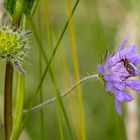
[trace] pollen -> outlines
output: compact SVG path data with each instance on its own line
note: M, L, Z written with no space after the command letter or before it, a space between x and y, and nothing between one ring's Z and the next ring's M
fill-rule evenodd
M6 59L6 60L11 62L14 66L15 65L18 70L23 74L24 74L24 72L21 66L24 61L25 56L28 54L29 46L29 37L31 33L31 31L26 31L26 32L20 29L15 30L15 29L11 27L7 27L6 25L6 27L1 25L0 28L0 59Z

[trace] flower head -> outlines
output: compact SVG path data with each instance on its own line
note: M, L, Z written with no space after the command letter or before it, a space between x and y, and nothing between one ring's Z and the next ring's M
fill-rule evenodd
M24 61L24 58L27 54L29 48L28 41L28 36L32 33L30 32L24 32L24 31L19 29L15 30L15 28L11 26L5 26L1 25L0 28L0 59L5 59L9 61L24 75L24 71L21 66Z
M121 102L129 102L133 100L132 96L130 94L126 93L126 89L130 88L136 91L136 92L140 92L140 81L138 80L131 80L133 79L130 77L134 77L140 75L140 71L137 67L137 66L140 62L140 54L136 54L138 53L136 52L137 46L136 45L132 45L127 48L123 49L127 42L127 38L121 45L117 52L112 56L109 56L106 61L103 65L98 65L98 71L105 83L106 87L106 91L110 93L114 94L115 99L115 103L116 109L119 114L121 114Z

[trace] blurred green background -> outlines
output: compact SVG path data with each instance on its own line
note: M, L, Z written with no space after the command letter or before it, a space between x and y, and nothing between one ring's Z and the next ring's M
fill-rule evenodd
M139 37L140 19L139 10L140 0L134 0L80 0L73 17L73 26L67 29L61 42L60 47L57 51L52 64L53 70L60 92L66 91L75 81L75 77L73 55L71 47L73 45L72 38L73 36L75 39L75 45L77 49L77 54L79 66L79 71L80 79L88 75L97 73L97 65L101 63L101 58L107 49L111 52L118 47L124 39L129 38L129 44L140 44ZM30 42L31 46L29 54L25 61L27 61L26 68L25 86L26 90L25 95L25 108L29 105L30 100L38 85L42 74L46 66L46 63L39 48L35 34L35 31L41 39L42 45L48 58L49 58L54 47L62 31L68 17L68 0L41 0L39 3L32 20L33 22L31 25L31 19L29 19L29 24L28 29L32 30L33 34ZM85 119L86 140L124 140L129 139L127 128L127 122L129 118L125 103L123 106L123 112L122 116L119 116L116 111L113 97L106 93L105 88L101 80L92 80L81 85L82 92L83 107ZM32 113L24 130L20 139L27 140L60 140L56 103L53 103L43 109L43 119L40 119L40 111ZM83 140L80 136L79 128L81 124L79 123L80 117L78 112L80 112L76 88L72 93L63 99L64 104L75 140ZM48 72L42 87L44 101L55 96L54 87L49 73ZM70 140L69 131L62 112L61 110L64 133L64 140ZM0 64L1 66L0 81L4 81L4 64L3 60ZM50 35L51 49L48 44L47 24L47 19L50 26ZM129 121L139 122L139 111L136 110L136 115ZM132 140L138 140L140 137L137 132L139 124L138 125ZM40 102L39 96L37 96L35 105ZM76 0L71 0L71 7L75 4ZM0 84L1 93L3 93L3 84ZM139 103L137 98L134 102L137 104L136 109ZM1 94L1 99L0 104L2 104L3 94ZM36 27L36 31L33 29L32 24ZM48 9L48 18L45 13ZM71 30L73 30L73 33L71 37ZM17 73L16 69L14 73Z

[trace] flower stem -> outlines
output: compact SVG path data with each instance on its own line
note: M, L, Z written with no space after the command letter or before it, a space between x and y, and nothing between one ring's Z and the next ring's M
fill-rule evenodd
M17 0L15 10L15 12L13 16L13 20L12 25L16 27L19 27L20 23L23 10L24 0Z
M12 120L13 122L12 115L12 93L13 77L13 68L12 64L8 61L6 61L6 68L5 81L4 98L4 126L5 140L9 140L11 135L12 129ZM19 27L22 14L24 0L17 0L15 10L15 12L13 16L12 26L16 27L15 30Z
M9 140L11 134L12 128L12 89L13 73L13 68L12 64L8 61L6 62L6 66L5 81L5 86L4 101L4 123L5 127L4 125L5 131L4 131L5 133L5 140Z
M73 90L79 85L90 80L94 80L99 79L99 78L98 74L94 74L96 75L91 75L87 76L82 79L78 81L74 84L66 91L60 94L60 97L63 98L67 96L67 95L71 93L72 89ZM44 107L45 107L52 103L56 101L57 99L58 98L54 97L50 99L46 101L45 101L42 103L35 106L30 109L25 109L23 113L25 114L29 112L29 111L34 112L38 111Z

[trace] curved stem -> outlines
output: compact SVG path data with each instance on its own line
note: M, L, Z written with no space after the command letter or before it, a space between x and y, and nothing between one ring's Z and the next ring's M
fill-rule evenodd
M71 93L71 91L75 89L78 85L88 81L91 80L95 80L99 78L98 74L93 75L87 76L77 82L71 86L68 90L64 92L60 95L61 97L62 98L66 96ZM50 99L46 101L45 101L42 103L35 106L30 109L26 109L22 112L25 114L29 112L29 111L34 112L38 111L44 107L45 107L52 103L56 101L57 99L58 98L54 97Z

